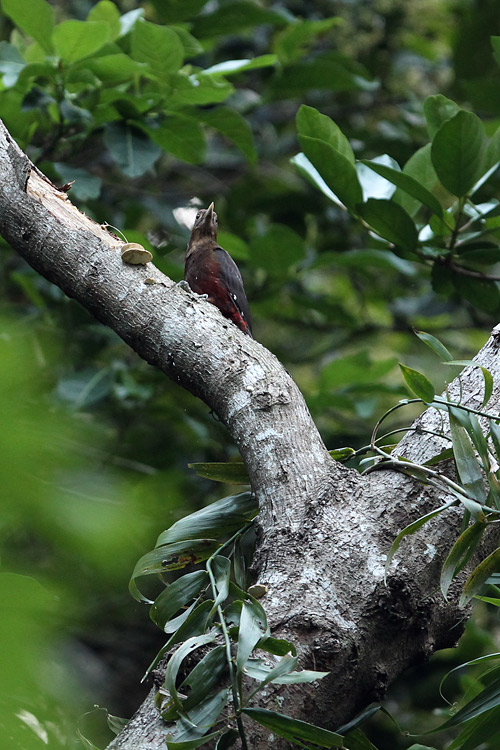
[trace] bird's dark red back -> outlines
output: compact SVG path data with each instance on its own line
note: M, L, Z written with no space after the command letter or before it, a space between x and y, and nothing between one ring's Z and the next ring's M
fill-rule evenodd
M251 317L240 271L231 257L217 242L217 215L214 210L214 204L210 203L209 208L198 211L193 227L186 254L184 278L195 293L207 295L208 301L215 305L225 317L229 319L245 333L251 336Z

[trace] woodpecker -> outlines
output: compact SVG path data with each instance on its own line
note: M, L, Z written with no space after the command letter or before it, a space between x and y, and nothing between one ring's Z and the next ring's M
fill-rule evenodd
M184 278L194 292L201 295L206 295L209 302L218 307L222 314L233 322L245 333L252 336L250 311L239 269L231 257L217 242L217 215L214 210L213 201L207 209L199 210L196 216L186 253Z

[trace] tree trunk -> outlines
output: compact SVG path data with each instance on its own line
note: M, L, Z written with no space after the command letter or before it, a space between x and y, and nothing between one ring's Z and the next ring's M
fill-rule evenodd
M268 589L262 600L274 636L300 644L301 666L331 672L328 677L314 684L268 687L263 705L334 730L369 703L383 698L387 687L404 669L427 658L434 650L455 644L465 612L457 607L458 581L446 602L439 592L440 567L459 530L462 513L456 506L436 518L403 543L384 583L384 568L387 551L398 532L413 520L451 498L394 470L377 471L363 477L330 458L296 385L275 357L256 341L243 334L212 305L174 283L153 266L128 266L121 261L121 241L80 213L29 161L2 126L0 130L0 233L28 262L115 331L142 357L206 402L226 425L244 458L260 508L258 544L255 561L256 576ZM150 696L110 748L151 750L165 747L165 729ZM440 439L412 430L398 448L398 453L420 462L441 451ZM496 386L488 409L497 411L500 403L498 342L500 332L496 329L476 360L492 371ZM462 402L479 406L482 400L481 372L469 367L462 375ZM269 747L269 731L246 721L249 746L257 750ZM436 411L428 410L417 422L421 428L435 427ZM291 746L274 738L273 749Z

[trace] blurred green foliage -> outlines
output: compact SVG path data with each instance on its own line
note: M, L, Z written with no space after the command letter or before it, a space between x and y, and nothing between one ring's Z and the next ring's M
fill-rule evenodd
M259 340L275 352L298 382L328 447L365 445L375 419L407 391L396 362L426 373L439 391L433 355L412 333L413 327L436 333L459 360L468 358L482 345L497 317L499 303L430 275L432 267L404 253L387 252L387 245L304 179L299 165L290 163L300 149L294 120L301 103L328 115L348 138L356 159L372 160L382 154L423 174L428 133L423 99L441 94L478 113L490 138L500 125L499 47L500 21L496 0L430 0L365 2L214 0L88 1L2 0L0 19L0 116L28 155L59 185L75 180L69 196L87 214L124 232L128 239L154 247L156 265L177 280L182 277L184 248L196 208L215 199L223 244L241 266ZM227 461L238 457L226 432L202 404L141 361L110 331L103 328L2 244L0 251L2 432L2 543L5 636L10 658L3 671L2 700L15 701L47 727L47 718L59 727L53 747L72 747L76 715L97 700L119 714L130 714L138 698L131 689L157 649L155 630L125 592L135 561L176 518L221 495L217 487L187 471L187 463ZM10 723L10 710L1 713L10 747L39 747L42 741L27 719ZM478 204L496 200L500 186L497 172L476 193ZM392 735L381 747L408 747L412 741ZM373 211L362 218L369 223L379 215ZM413 216L408 198L401 205ZM352 158L343 140L344 158Z

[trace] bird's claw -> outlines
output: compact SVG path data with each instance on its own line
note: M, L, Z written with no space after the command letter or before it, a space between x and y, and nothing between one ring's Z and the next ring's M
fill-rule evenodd
M184 279L177 282L176 286L177 286L186 291L191 291L191 289L188 283Z

